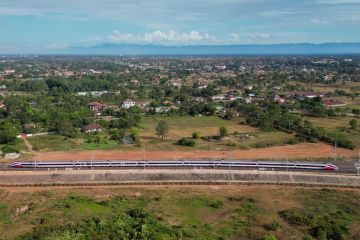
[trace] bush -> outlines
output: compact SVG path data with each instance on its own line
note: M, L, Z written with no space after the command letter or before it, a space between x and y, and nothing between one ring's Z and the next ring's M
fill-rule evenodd
M177 145L186 146L195 146L196 142L194 140L186 138L181 138L181 139L177 141Z
M195 139L199 139L200 137L200 133L199 132L196 132L192 133L192 138Z
M274 235L271 235L264 237L263 240L277 240L277 239Z
M19 150L12 146L6 145L2 147L1 150L3 153L3 154L12 153L19 153Z
M302 141L298 138L294 137L295 138L291 138L286 141L286 143L292 145L300 143Z
M223 137L228 136L228 131L226 127L220 127L219 130L219 136Z

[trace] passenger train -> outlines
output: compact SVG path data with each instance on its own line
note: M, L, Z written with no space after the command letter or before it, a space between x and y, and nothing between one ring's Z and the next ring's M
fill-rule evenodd
M245 161L237 160L227 161L213 160L215 161L185 160L182 161L178 160L150 161L143 160L141 161L117 160L115 161L69 161L27 162L15 162L8 166L11 168L56 169L71 168L75 169L88 168L148 168L146 167L155 168L179 168L183 167L192 168L235 168L239 169L243 168L258 169L269 169L310 170L320 170L337 171L338 167L333 164L327 163L296 162L287 162L265 161Z

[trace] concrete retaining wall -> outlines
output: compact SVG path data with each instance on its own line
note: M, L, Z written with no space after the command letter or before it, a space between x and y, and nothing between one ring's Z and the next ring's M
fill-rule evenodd
M149 169L147 170L82 170L78 171L74 170L56 171L16 171L0 172L0 186L18 185L55 184L66 184L70 185L83 184L108 184L145 183L215 183L261 183L284 184L306 184L315 185L338 186L360 187L360 176L346 175L311 173L285 172L256 171L218 170L159 170Z

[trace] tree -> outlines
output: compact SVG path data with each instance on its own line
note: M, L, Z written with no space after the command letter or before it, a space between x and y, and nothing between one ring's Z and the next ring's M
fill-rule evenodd
M351 126L351 129L356 129L358 125L358 123L356 119L353 119L349 121L349 125Z
M226 127L223 126L219 128L219 135L222 137L228 136L228 131Z
M19 133L17 129L16 129L14 125L9 122L6 122L1 125L3 126L0 126L0 144L6 144L14 142L16 140L17 136Z
M166 121L162 120L160 121L159 121L157 126L156 129L156 134L159 138L160 136L162 140L165 138L169 130L169 127Z

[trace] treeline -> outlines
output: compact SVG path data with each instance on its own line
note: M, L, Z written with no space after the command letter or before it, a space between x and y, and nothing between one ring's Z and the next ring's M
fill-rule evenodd
M315 141L319 140L334 144L336 143L339 147L354 149L355 147L354 143L343 134L334 130L332 131L325 129L325 128L313 126L311 122L303 119L300 115L289 112L289 109L285 106L281 106L276 104L264 102L259 106L245 104L238 102L233 105L246 117L246 123L253 126L259 127L266 131L273 129L277 129L291 133L295 132L299 140ZM316 109L317 105L312 107ZM311 108L309 111L313 111Z

